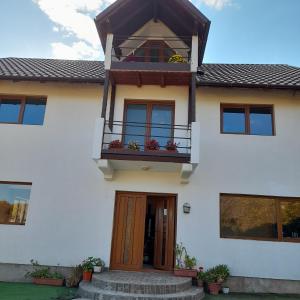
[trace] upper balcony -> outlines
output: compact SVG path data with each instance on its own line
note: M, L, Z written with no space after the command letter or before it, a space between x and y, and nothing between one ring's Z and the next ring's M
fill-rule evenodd
M189 85L191 81L192 73L197 71L198 63L198 38L189 37L165 36L115 36L112 34L108 34L106 47L105 62L105 69L110 71L110 80L116 84L125 84L141 86L144 85L159 85L163 87L169 85Z

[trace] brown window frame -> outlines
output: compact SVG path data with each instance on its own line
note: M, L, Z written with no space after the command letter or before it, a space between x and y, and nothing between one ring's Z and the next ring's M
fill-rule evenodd
M18 121L16 122L1 122L0 120L0 124L13 124L26 125L33 126L35 125L23 124L24 113L25 111L26 101L29 100L44 100L46 103L47 106L47 97L43 96L33 96L7 95L0 95L0 107L1 105L2 100L12 100L10 101L16 100L20 101L20 108L19 112ZM43 125L39 125L37 126L41 126Z
M10 181L0 181L0 185L17 185L30 186L32 190L32 182L26 182ZM25 226L26 224L27 223L22 223L14 222L16 223L10 222L3 223L5 222L0 222L0 225L4 225L19 226ZM26 204L29 206L29 203ZM26 218L27 220L27 215Z
M300 204L300 197L281 197L277 196L255 195L238 194L226 193L220 193L219 198L219 208L220 216L219 214L220 230L220 238L227 239L247 240L262 241L281 242L285 242L300 243L300 237L298 238L284 238L282 232L283 227L280 209L281 202L299 202ZM277 235L278 235L277 239L271 238L250 237L244 236L235 237L231 236L227 236L222 233L222 215L221 206L222 196L245 197L250 198L265 198L274 200L275 202L276 208L275 206L276 211L277 231Z
M175 111L175 101L165 100L158 100L160 101L152 100L139 100L125 99L124 105L123 118L124 122L123 123L122 134L123 132L122 139L122 144L124 144L125 133L127 120L127 114L128 106L132 104L136 104L145 105L147 106L146 115L146 126L145 141L145 145L150 140L151 134L151 118L153 109L152 109L154 105L169 106L172 108L172 121L171 128L172 126L171 135L171 139L175 138L174 137L174 133Z
M275 116L274 105L266 104L246 104L226 103L221 103L220 108L220 125L221 123L220 130L221 134L228 134L243 135L264 136L274 136L276 135L275 128ZM271 109L272 115L272 135L255 135L251 134L250 121L250 109L253 108L266 108ZM228 132L224 132L224 109L226 109L227 108L236 108L245 109L245 132L243 133Z

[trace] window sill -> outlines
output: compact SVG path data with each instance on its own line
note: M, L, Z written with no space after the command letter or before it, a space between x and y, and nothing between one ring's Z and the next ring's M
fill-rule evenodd
M269 238L271 239L263 238L258 238L240 237L228 237L220 236L221 239L225 239L230 240L228 239L235 240L244 240L253 241L266 242L270 242L287 243L300 243L300 238L296 239L290 238L286 238L282 240L276 239Z

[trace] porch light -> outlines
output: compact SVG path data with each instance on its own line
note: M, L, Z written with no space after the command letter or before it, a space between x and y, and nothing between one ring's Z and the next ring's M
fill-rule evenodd
M183 206L183 211L185 214L189 214L191 210L191 205L189 203L185 203Z

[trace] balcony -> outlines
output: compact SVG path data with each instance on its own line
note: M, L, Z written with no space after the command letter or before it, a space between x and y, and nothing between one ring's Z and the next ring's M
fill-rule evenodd
M170 162L177 163L190 163L191 135L190 126L182 125L177 125L171 126L167 124L152 124L133 122L120 122L116 121L109 125L109 122L105 122L105 131L104 129L101 157L103 159L125 160L146 161ZM150 130L151 134L147 135L147 134Z
M110 122L100 118L96 123L93 158L97 162L98 168L103 172L105 180L113 180L114 171L119 170L134 170L158 172L177 172L180 176L181 183L187 183L194 169L199 164L199 124L195 122L190 125L174 125L155 123L151 123L128 122L118 121Z
M130 84L139 86L149 84L165 86L168 85L189 85L191 78L191 48L186 45L191 45L191 37L142 37L132 36L128 37L114 36L111 42L112 46L108 56L106 53L106 66L109 66L111 79L117 84Z

